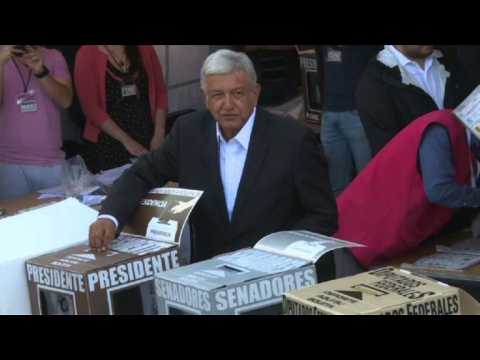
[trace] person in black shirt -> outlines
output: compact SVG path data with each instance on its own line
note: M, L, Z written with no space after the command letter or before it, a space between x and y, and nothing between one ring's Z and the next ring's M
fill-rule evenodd
M365 166L371 158L371 152L355 102L355 90L359 79L369 60L378 50L379 46L328 45L317 47L317 52L320 77L323 81L324 97L324 114L321 132L322 143L329 163L331 184L333 192L337 196L346 188L353 179Z

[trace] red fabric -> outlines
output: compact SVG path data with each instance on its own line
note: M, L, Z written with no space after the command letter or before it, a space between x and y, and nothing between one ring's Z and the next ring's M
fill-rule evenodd
M449 132L453 150L457 181L461 184L468 184L470 177L470 151L466 140L465 129L449 110L431 112L418 118L396 136L370 163L343 193L337 199L339 214L339 229L335 236L341 239L355 241L368 247L353 249L354 255L361 264L368 267L403 254L416 247L424 240L437 232L451 220L455 210L432 204L428 201L419 169L418 152L425 131L429 125L436 123L444 126Z
M86 118L86 124L84 132L84 137L91 142L97 143L99 135L101 131L99 126L110 117L106 112L106 72L108 57L94 45L87 45L81 47L78 52L76 58L74 77L76 90L83 110ZM152 115L154 121L157 110L164 109L166 110L168 106L167 91L164 83L162 69L153 46L147 45L138 47L149 81L149 97Z

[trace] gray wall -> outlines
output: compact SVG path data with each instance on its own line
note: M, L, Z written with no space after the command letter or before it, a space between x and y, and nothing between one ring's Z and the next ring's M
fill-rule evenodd
M200 88L200 71L202 63L208 55L210 50L210 45L154 45L157 52L164 71L164 77L168 87L169 97L169 111L172 112L188 108L198 109L199 110L204 108L204 103L202 94Z

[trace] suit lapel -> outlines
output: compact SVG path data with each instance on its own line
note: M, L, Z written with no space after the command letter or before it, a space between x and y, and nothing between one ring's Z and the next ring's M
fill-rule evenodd
M202 151L202 159L208 179L211 191L216 203L219 204L218 210L222 220L228 224L228 218L225 198L220 173L219 151L217 138L216 137L216 122L210 113L206 113L209 120L206 127L204 137L205 141L203 150Z
M268 144L267 132L269 119L267 118L267 114L262 109L257 108L256 116L245 164L237 195L234 209L232 217L232 225L237 225L239 221L241 213L245 204L247 198L250 191L255 185L256 180L261 170L266 154L267 154Z

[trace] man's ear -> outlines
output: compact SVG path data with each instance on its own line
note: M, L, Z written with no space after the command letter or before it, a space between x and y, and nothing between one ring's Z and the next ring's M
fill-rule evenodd
M262 88L260 84L256 83L254 88L254 92L256 97L256 102L258 103L259 98L261 93Z
M208 110L208 96L203 88L202 91L204 99L205 106Z

